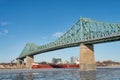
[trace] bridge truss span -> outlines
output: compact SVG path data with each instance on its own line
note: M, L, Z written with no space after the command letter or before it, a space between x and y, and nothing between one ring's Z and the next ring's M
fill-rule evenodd
M27 43L23 50L18 58L24 58L29 55L34 55L50 51L66 48L70 47L79 46L81 43L86 44L94 44L107 42L120 40L120 24L118 23L112 23L100 22L86 18L80 18L67 32L56 40L50 43L40 46L36 45L33 43Z

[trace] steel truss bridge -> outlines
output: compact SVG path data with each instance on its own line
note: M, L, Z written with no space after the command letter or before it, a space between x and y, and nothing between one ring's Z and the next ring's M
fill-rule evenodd
M80 18L67 32L56 40L50 43L43 45L39 46L33 43L27 43L23 50L19 56L18 59L22 59L26 57L27 56L32 56L37 54L41 54L42 53L51 51L61 49L70 47L79 46L81 43L86 44L94 44L107 42L120 40L120 24L116 23L98 22L100 21L93 20L86 18Z

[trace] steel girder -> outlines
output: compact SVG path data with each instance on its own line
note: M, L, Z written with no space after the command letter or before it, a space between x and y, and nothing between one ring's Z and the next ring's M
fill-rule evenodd
M100 22L86 18L80 18L66 33L56 40L50 43L40 46L38 46L33 43L27 43L23 50L18 58L25 58L25 56L29 55L33 55L41 53L55 50L69 47L77 46L81 43L88 44L92 44L101 43L109 41L115 41L120 39L120 24L116 23L110 23Z

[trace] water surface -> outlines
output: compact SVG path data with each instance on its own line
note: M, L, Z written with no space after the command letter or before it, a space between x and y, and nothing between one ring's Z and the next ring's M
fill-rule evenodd
M95 71L81 71L78 69L42 69L26 70L28 69L20 70L0 70L0 80L120 80L120 68L100 68Z

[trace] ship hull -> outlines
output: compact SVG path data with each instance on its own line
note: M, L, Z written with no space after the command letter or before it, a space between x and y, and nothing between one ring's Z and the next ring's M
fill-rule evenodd
M45 68L77 68L81 67L77 64L39 64L37 65L32 65L32 69Z

